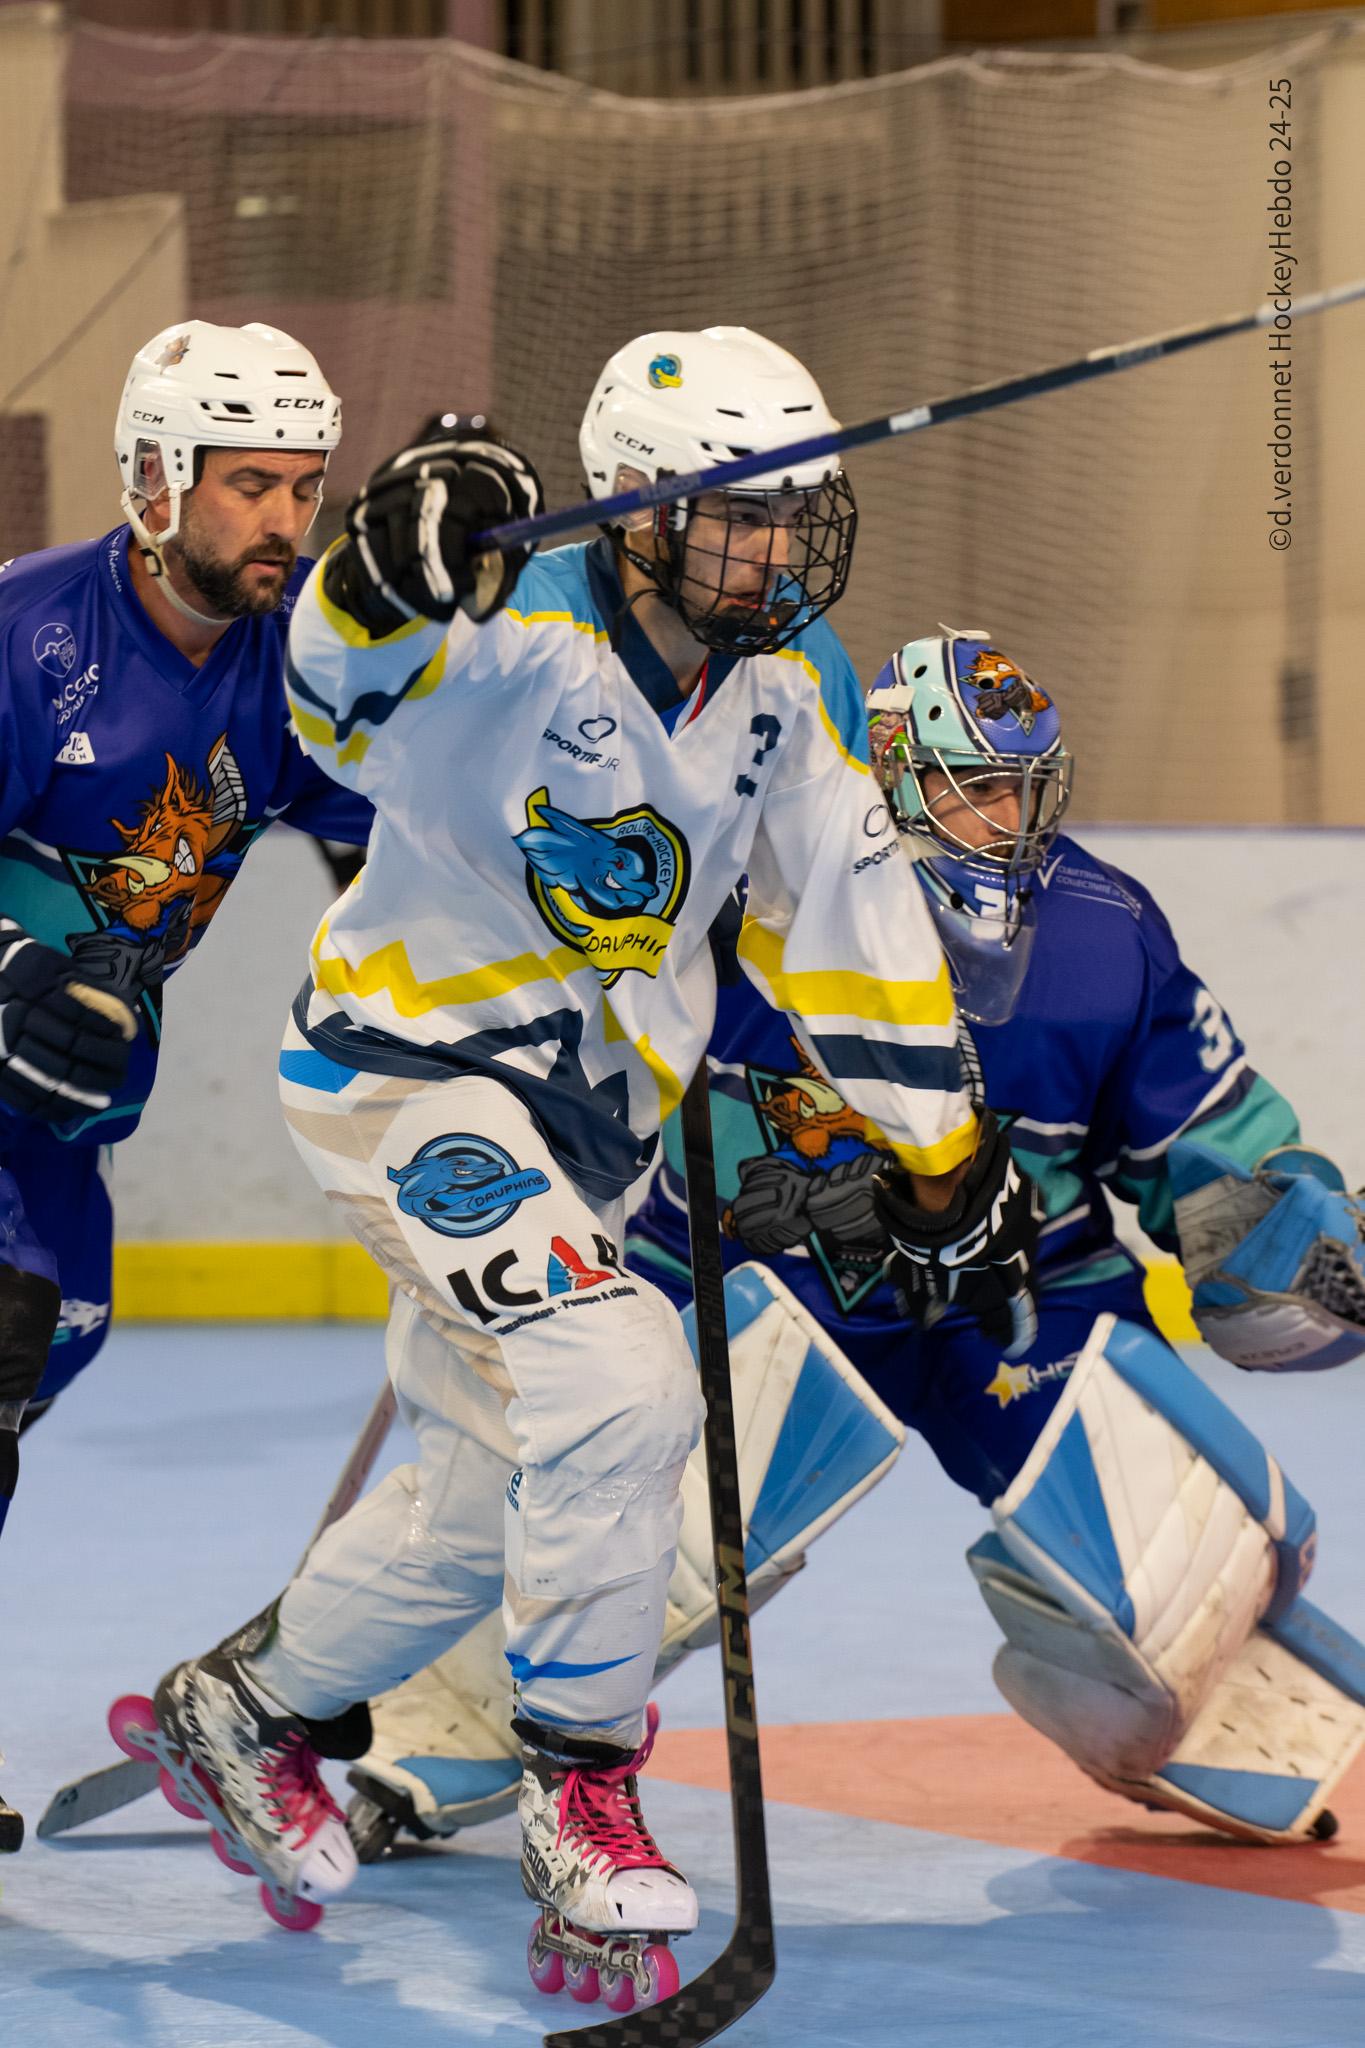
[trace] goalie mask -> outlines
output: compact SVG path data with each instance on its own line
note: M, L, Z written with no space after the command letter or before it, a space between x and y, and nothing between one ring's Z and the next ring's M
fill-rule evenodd
M115 448L123 484L122 507L147 564L176 608L199 617L179 599L165 574L164 548L179 535L182 500L199 480L202 450L212 448L318 453L326 460L341 438L341 406L312 354L286 334L257 322L238 328L189 319L164 330L139 349L128 371L116 421ZM168 501L168 525L154 534L142 517L142 508L164 494Z
M633 564L645 573L702 645L734 656L772 652L786 645L836 602L846 586L857 517L853 495L836 457L762 475L738 490L712 492L644 511L634 520L608 529ZM590 494L602 499L640 480L683 474L837 429L814 378L784 349L743 327L713 327L700 332L658 332L639 337L614 355L599 378L580 428L580 447ZM642 545L645 533L653 535L652 553Z
M1062 742L1054 701L983 634L944 629L903 646L882 669L867 700L873 764L899 830L906 835L947 956L959 1010L968 1021L1003 1024L1013 1012L1030 958L1036 915L1030 881L1056 836L1071 793L1073 758Z

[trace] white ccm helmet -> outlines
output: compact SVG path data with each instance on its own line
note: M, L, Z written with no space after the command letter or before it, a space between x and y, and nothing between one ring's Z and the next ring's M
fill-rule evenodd
M622 467L652 479L685 473L839 429L814 378L790 352L745 327L717 326L700 331L658 331L638 337L613 355L598 380L580 428L580 448L590 494L599 499L615 494ZM699 586L695 569L684 579L684 559L695 500L656 508L631 526L653 525L658 553L649 558L630 548L623 526L615 529L629 558L647 572L702 644L733 653L770 652L786 644L838 599L846 585L857 515L854 499L836 456L765 473L726 493L727 505L766 514L769 527L787 526L791 537L786 561L773 562L771 537L765 601L738 619L723 602L722 584L731 541L713 552L715 585Z
M165 328L140 349L132 361L120 401L115 430L115 449L123 482L122 507L153 575L165 575L161 550L179 531L182 496L197 482L196 449L211 448L323 452L324 460L341 440L341 406L311 352L279 330L255 322L239 329L191 319ZM147 475L152 455L159 455L169 502L169 525L154 536L146 526L138 507L156 495Z

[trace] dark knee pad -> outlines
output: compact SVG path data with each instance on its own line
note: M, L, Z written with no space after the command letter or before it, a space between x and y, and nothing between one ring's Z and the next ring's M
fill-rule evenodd
M61 1291L56 1282L11 1266L0 1264L0 1407L27 1403L39 1386L60 1315Z

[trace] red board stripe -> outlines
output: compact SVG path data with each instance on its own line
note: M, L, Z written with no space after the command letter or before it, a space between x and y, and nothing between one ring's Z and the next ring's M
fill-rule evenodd
M1046 1740L1011 1714L772 1727L762 1731L762 1761L766 1794L775 1801L1182 1881L1365 1914L1365 1756L1358 1761L1330 1802L1342 1828L1334 1842L1262 1846L1234 1842L1173 1814L1148 1812L1094 1785ZM661 1731L650 1773L674 1781L722 1791L727 1782L721 1729Z

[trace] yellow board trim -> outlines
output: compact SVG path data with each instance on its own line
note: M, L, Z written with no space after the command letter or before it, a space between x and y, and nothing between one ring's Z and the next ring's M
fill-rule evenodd
M380 1321L387 1315L387 1286L381 1271L357 1242L345 1240L334 1242L134 1242L115 1244L113 1298L115 1317L121 1321Z
M776 1006L807 1019L840 1015L906 1027L948 1026L954 1018L954 1005L946 961L941 961L936 977L928 981L884 981L856 971L822 970L788 973L783 966L785 941L752 920L745 920L738 946L739 954L762 974Z
M282 1243L223 1242L130 1242L116 1245L114 1255L114 1312L119 1322L381 1321L387 1315L387 1287L382 1273L360 1246L352 1241ZM1175 1345L1201 1342L1191 1317L1189 1292L1177 1261L1163 1258L1148 1265L1145 1286L1147 1304L1164 1338Z

